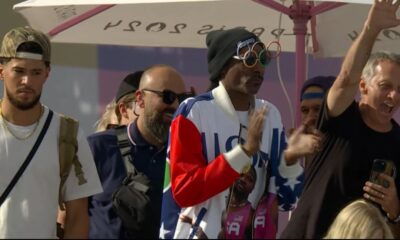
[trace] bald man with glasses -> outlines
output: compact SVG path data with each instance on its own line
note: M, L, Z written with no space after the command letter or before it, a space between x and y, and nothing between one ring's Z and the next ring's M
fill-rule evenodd
M138 231L132 231L122 221L113 208L112 195L121 185L127 175L123 158L120 152L117 135L118 129L112 129L91 135L88 139L97 167L104 190L102 194L95 195L90 200L89 212L90 216L90 238L158 238L162 195L162 188L164 177L166 153L166 144L170 125L175 111L182 100L191 94L185 92L185 85L181 76L174 68L166 65L155 65L146 70L141 77L139 88L136 92L136 111L138 115L137 120L124 127L119 127L125 130L129 138L131 163L140 172L149 177L151 190L149 195L151 203L151 208L147 215L146 222L146 227Z

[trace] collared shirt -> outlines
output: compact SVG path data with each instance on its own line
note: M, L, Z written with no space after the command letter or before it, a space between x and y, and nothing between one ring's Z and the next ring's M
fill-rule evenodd
M112 194L118 189L126 175L126 171L119 147L115 129L111 129L103 132L96 133L88 137L89 144L91 148L99 175L103 186L104 192L93 196L90 200L89 204L90 224L90 229L89 238L124 238L128 237L127 233L122 225L121 221L112 208ZM149 226L136 236L128 236L133 237L158 238L158 233L160 225L160 219L162 195L166 154L166 148L159 149L155 146L147 142L140 133L135 122L129 125L129 134L132 145L131 150L132 159L136 169L149 177L152 185L152 189L150 197L153 206L151 217L153 225Z

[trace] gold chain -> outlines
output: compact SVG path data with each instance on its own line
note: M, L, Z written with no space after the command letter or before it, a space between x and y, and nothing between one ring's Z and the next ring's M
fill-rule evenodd
M0 98L0 117L1 115L3 125L12 136L21 141L24 140L25 140L32 136L36 130L39 124L41 118L43 114L43 106L41 106L41 112L39 117L35 124L34 129L29 133L26 136L20 137L15 134L8 125L7 122L4 117L1 110L1 105L2 101Z

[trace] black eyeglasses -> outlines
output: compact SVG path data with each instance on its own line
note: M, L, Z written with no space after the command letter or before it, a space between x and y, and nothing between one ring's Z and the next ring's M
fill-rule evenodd
M175 102L175 101L177 98L179 103L180 103L184 101L186 99L190 97L193 97L193 94L190 92L186 92L179 94L176 93L170 90L165 90L161 91L149 89L142 89L143 91L147 91L155 93L161 97L164 103L169 105Z

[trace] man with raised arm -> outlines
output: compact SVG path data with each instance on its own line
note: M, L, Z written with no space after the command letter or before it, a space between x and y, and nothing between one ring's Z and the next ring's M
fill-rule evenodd
M379 52L371 55L371 51L379 33L385 29L398 26L400 21L396 16L400 1L375 1L371 8L361 34L354 42L347 53L338 76L326 97L317 124L318 128L324 135L322 150L311 160L306 176L304 190L298 205L289 223L280 237L285 238L322 238L335 218L342 208L352 201L363 196L379 206L388 221L398 222L400 218L399 201L397 190L400 185L399 175L391 176L382 173L378 176L387 183L384 187L370 182L369 178L374 159L393 160L398 170L400 166L400 149L397 145L400 141L400 127L392 118L400 103L400 55L391 53ZM362 96L359 102L354 101L358 89Z

